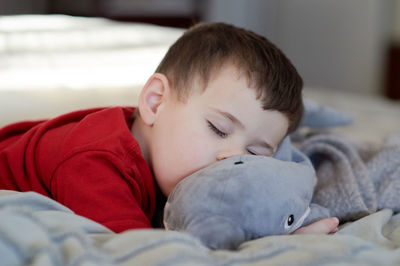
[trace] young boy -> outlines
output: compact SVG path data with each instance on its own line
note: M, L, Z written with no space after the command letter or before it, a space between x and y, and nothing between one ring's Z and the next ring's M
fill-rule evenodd
M217 161L233 156L247 153L266 156L272 156L285 136L297 127L303 112L301 93L302 81L295 69L283 53L266 39L251 32L221 23L198 25L187 31L170 49L156 71L149 79L142 90L137 108L101 108L77 111L47 121L23 122L12 124L0 129L0 188L22 191L35 191L54 199L68 207L78 214L94 220L117 232L133 228L150 228L157 202L160 206L178 182L188 175ZM331 233L337 230L337 219L329 218L300 229L298 233Z

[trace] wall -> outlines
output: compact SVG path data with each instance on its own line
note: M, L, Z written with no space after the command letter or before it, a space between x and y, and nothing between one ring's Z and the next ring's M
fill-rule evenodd
M48 4L46 0L0 0L0 15L18 14L29 13L33 14L38 13L46 13Z
M390 21L392 4L392 0L328 0L324 1L316 0L250 0L246 1L234 0L208 0L206 20L211 21L225 21L251 29L268 37L280 47L294 63L303 77L307 86L319 87L364 93L375 94L383 92L383 73L385 66L386 47L390 36Z
M271 39L275 39L277 28L277 21L278 1L274 0L249 0L245 1L241 0L205 0L203 8L203 20L208 21L221 21L250 29Z
M391 12L392 22L392 26L391 37L393 42L400 45L400 0L393 0L392 13Z

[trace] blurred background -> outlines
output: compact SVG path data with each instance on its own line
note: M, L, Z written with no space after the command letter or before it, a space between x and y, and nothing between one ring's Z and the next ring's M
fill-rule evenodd
M280 47L294 63L304 79L306 86L329 90L349 91L362 94L381 95L394 99L400 99L400 0L235 0L81 0L77 1L67 0L0 0L0 15L31 14L65 14L77 16L104 17L119 21L144 22L167 26L186 28L200 21L223 21L247 28L265 36Z

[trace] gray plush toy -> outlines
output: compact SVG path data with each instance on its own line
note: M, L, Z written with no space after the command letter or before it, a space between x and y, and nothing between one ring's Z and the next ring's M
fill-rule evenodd
M198 238L208 247L214 249L236 249L242 242L269 235L284 234L290 233L301 226L312 222L318 219L330 216L329 210L321 206L311 203L315 177L315 171L308 158L291 144L290 138L286 137L273 157L245 155L223 160L201 170L182 180L169 195L164 211L164 225L166 229L186 232ZM304 126L314 125L331 126L343 125L351 123L351 118L335 110L326 108L309 100L306 104L306 115L302 122Z
M208 247L214 249L236 249L242 242L268 235L291 233L302 225L309 213L314 184L315 172L307 158L291 146L289 139L286 139L276 156L287 160L262 156L246 155L229 158L216 163L187 177L178 184L169 197L164 212L164 224L166 229L186 232L198 238Z

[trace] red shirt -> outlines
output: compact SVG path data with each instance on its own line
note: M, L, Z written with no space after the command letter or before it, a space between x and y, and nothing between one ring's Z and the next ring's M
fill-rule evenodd
M66 114L47 121L36 121L15 123L0 129L0 189L5 189L21 191L35 191L51 198L70 208L77 214L84 216L100 223L114 231L119 232L133 228L151 228L151 219L155 210L155 188L152 174L141 153L139 145L130 132L131 118L135 108L121 108L115 107L83 110Z

